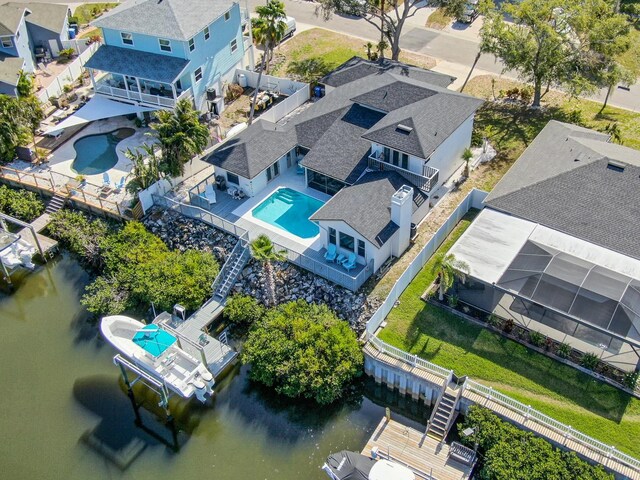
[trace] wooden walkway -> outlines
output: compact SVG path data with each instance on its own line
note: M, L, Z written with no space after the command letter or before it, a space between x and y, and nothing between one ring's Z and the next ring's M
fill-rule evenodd
M419 431L405 426L397 422L383 418L361 453L370 457L373 447L378 447L384 457L403 464L420 473L415 479L430 478L437 480L464 480L469 478L471 471L471 467L449 458L449 445L441 443Z
M46 213L33 220L30 224L33 228L33 232L28 226L22 229L17 233L21 238L27 242L31 243L34 247L38 248L37 244L39 244L45 254L58 248L58 242L55 240L41 234L40 232L45 229L50 221L51 216ZM35 235L38 240L34 239L34 230L36 232Z
M367 341L364 348L364 352L371 357L384 363L412 374L435 385L442 385L444 380L442 376L438 376L419 366L412 365L406 361L398 359L390 355L381 352Z

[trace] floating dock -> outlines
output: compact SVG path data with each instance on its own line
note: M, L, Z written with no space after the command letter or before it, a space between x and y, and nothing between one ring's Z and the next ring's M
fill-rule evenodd
M468 453L467 448L455 443L451 446L425 435L424 433L387 418L383 418L364 448L362 454L370 457L375 446L378 450L378 456L406 466L415 472L417 480L465 480L470 478L472 465L467 465L455 459L452 450L456 448L463 449Z

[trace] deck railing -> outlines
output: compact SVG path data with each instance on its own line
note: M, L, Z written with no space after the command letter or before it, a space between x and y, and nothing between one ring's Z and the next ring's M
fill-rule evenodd
M470 391L489 401L496 403L520 415L527 421L531 421L543 426L564 437L564 446L570 440L587 448L606 459L610 459L637 470L640 472L640 460L617 450L614 446L608 445L574 429L570 426L558 421L547 415L504 394L470 379L466 379L462 387L463 397L465 391ZM438 377L445 378L453 372L414 355L392 346L375 336L370 336L368 343L382 353L409 364L413 368L420 368Z
M411 171L384 161L383 158L383 152L378 152L376 153L372 153L369 157L368 164L369 168L378 171L395 171L399 173L422 191L428 193L434 188L438 181L439 174L439 170L436 169L429 166L425 166L424 176Z
M176 100L175 98L158 95L153 95L116 87L111 86L105 83L98 82L96 84L95 91L100 94L114 97L125 98L131 100L140 101L149 104L172 108L175 106ZM191 89L187 89L179 95L178 99L187 98L191 96Z

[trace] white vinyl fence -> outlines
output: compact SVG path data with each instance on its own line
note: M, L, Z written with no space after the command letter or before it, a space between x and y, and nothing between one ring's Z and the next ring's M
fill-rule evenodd
M43 89L36 94L41 103L46 103L50 97L59 97L63 92L64 85L71 84L81 76L84 70L84 65L97 49L100 45L94 42L85 50L72 62L68 65L66 69L61 72L49 86Z
M455 227L468 211L472 208L483 209L482 202L489 193L474 188L464 199L453 212L411 263L395 283L389 294L367 323L366 330L367 337L371 337L390 312L398 299L402 293ZM429 216L427 216L424 221L429 221Z
M275 123L309 100L310 96L310 89L309 84L288 79L267 75L262 75L259 88L263 90L272 90L282 94L287 95L286 99L269 108L268 110L260 114L260 118ZM236 83L240 75L244 75L247 81L247 85L253 88L257 86L259 73L247 70L236 69Z

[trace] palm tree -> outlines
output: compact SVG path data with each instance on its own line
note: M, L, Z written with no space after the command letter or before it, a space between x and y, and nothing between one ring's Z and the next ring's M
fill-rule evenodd
M282 261L286 260L286 251L276 251L273 243L267 235L262 234L250 243L251 252L253 257L260 262L261 262L265 273L265 301L270 305L276 305L275 280L272 262L277 261Z
M451 253L447 254L439 254L436 258L431 270L432 274L438 275L440 280L439 287L439 300L442 301L444 297L444 293L452 287L456 278L460 279L463 283L465 281L466 277L470 272L470 267L466 262L456 259L455 255Z
M473 154L470 148L467 148L463 151L462 158L465 162L465 165L464 176L468 178L470 175L469 161L473 158Z
M156 152L157 149L156 144L149 144L145 143L134 151L129 148L123 152L126 157L133 162L133 166L128 176L133 177L126 185L126 190L134 195L139 191L147 188L160 179L159 161Z
M283 3L277 0L268 0L267 5L255 7L258 18L253 19L251 27L253 37L258 44L263 46L264 50L256 87L254 93L248 123L252 123L255 110L255 106L263 72L268 69L268 65L274 48L282 39L286 30L286 24L285 20L286 16Z
M611 142L621 145L623 144L622 133L620 126L617 122L612 122L605 127L604 131L609 134L611 138Z
M197 155L201 153L208 144L210 137L208 127L199 121L199 114L188 99L184 99L177 102L173 111L163 110L156 112L157 123L151 125L155 136L160 143L162 154L160 166L163 172L174 177L183 175L185 163L191 160Z

